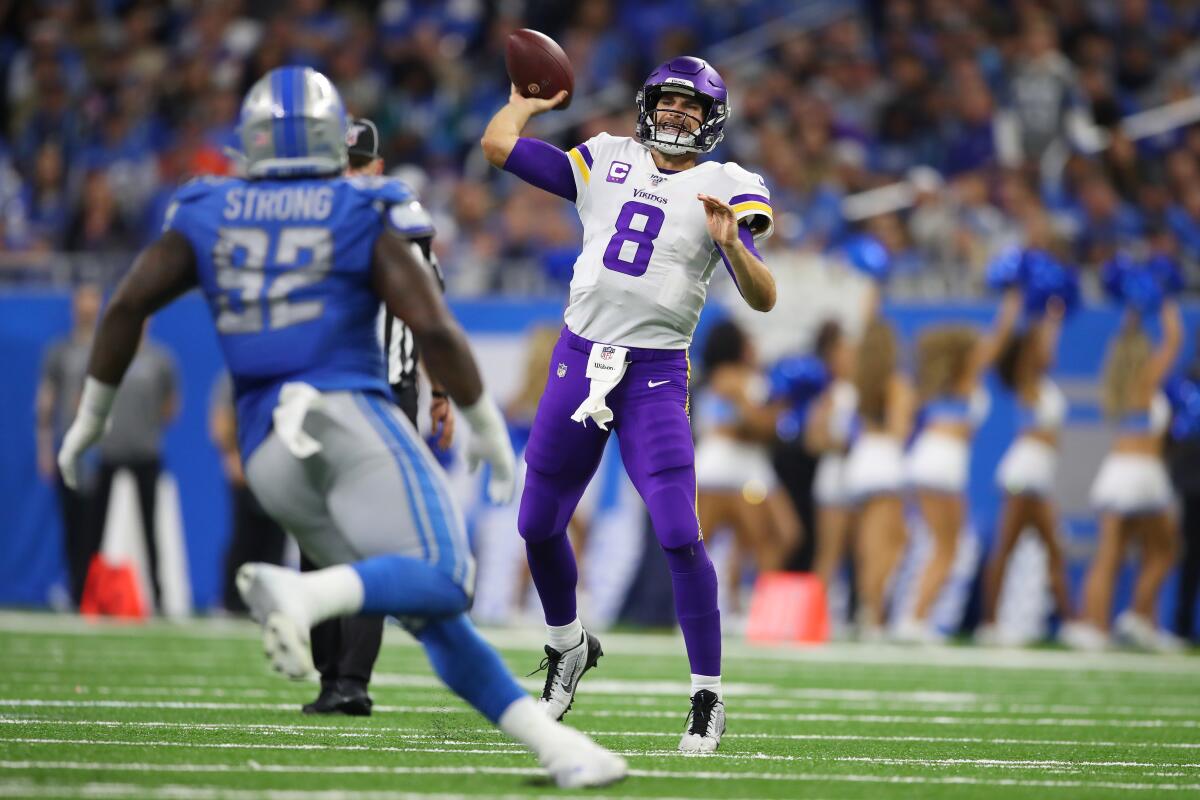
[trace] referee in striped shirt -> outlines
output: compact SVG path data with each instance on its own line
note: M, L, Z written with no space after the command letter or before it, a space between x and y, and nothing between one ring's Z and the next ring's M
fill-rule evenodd
M311 632L311 644L314 663L321 675L321 689L317 699L301 707L305 713L320 714L339 713L357 716L370 715L372 704L367 688L382 640L383 618L379 616L355 616L329 620L314 627ZM391 316L380 306L379 332L386 360L387 376L395 402L416 427L417 423L419 388L419 361L412 333L403 322ZM347 175L379 176L383 173L384 165L379 153L378 128L367 118L351 120L347 134L349 161ZM403 208L393 208L390 222L409 236L420 256L444 290L444 280L432 250L433 227L431 217L417 201ZM452 406L444 389L431 379L430 417L438 448L448 450L453 437L454 421ZM301 570L315 570L315 565L302 557Z

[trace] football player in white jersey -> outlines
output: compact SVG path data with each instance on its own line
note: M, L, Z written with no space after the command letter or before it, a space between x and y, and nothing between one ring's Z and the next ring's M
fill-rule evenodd
M719 143L730 112L725 84L712 66L697 58L679 56L656 69L637 93L638 121L634 138L599 134L565 153L552 145L519 135L531 117L561 103L566 92L550 99L523 98L514 88L508 104L491 119L481 142L489 162L575 204L584 228L584 244L574 267L564 328L554 354L525 455L528 471L517 522L549 630L542 706L557 719L570 709L579 679L602 655L598 640L582 628L576 608L577 569L565 527L600 459L611 428L616 431L626 470L646 504L669 565L677 613L692 670L691 711L679 750L710 753L717 748L726 725L720 679L721 646L716 574L706 552L696 514L694 453L688 416L688 349L715 266L723 262L750 307L766 312L775 304L775 282L755 248L773 230L769 195L761 178L731 163L697 161Z

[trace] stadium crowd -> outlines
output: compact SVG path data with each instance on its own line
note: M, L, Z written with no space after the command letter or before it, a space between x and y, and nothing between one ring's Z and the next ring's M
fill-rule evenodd
M538 133L568 146L600 130L630 130L633 89L654 64L681 51L710 55L730 81L734 112L729 139L716 154L764 172L778 212L775 248L826 250L863 225L891 249L897 265L893 294L968 295L982 291L984 267L1003 247L1032 239L1092 273L1118 249L1176 253L1192 289L1200 284L1200 126L1190 125L1186 101L1161 125L1121 124L1132 115L1188 99L1200 88L1200 6L1186 0L883 0L858 4L769 0L587 0L581 3L390 0L352 4L297 0L286 9L252 0L193 2L47 0L12 5L0 35L0 63L8 113L0 139L0 282L70 281L88 264L123 270L129 254L157 231L172 189L190 175L231 171L238 99L258 76L281 63L310 64L333 77L353 113L378 121L386 160L411 181L438 216L442 256L452 294L556 293L566 286L579 234L568 212L549 196L486 169L475 149L484 121L508 96L502 51L508 33L522 25L542 29L562 43L576 70L576 102ZM877 193L844 205L855 194L889 185L902 191ZM59 252L87 254L64 262Z

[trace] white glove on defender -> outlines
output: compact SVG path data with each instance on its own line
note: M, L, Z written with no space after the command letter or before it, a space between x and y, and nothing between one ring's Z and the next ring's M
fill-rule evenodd
M498 407L485 391L473 406L461 408L462 413L473 433L467 451L467 465L473 473L483 461L491 465L491 473L487 488L487 494L490 501L497 504L506 504L511 501L515 492L515 456L503 417Z
M59 470L65 485L72 489L77 489L76 465L79 458L89 447L102 437L110 426L109 414L118 388L104 384L88 375L83 389L77 414L65 435L57 457Z

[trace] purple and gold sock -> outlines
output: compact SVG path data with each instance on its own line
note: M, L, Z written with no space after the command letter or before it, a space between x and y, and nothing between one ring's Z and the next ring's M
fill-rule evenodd
M721 633L717 594L717 576L702 541L684 547L664 549L670 571L677 615L684 639L692 673L705 676L719 676L721 668Z

